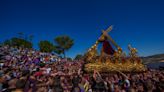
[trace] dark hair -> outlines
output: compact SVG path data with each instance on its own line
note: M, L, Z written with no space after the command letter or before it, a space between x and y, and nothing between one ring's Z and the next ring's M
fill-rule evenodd
M20 80L17 80L16 84L16 88L21 89L23 89L25 87L26 81L22 79L18 79Z
M30 74L30 71L28 70L23 70L22 72L22 76L26 76Z
M39 70L40 72L40 68L36 68L37 73Z

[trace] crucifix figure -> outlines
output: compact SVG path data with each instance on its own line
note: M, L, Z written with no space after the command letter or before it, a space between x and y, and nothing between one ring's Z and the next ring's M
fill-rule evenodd
M102 30L102 34L99 38L98 40L100 43L101 41L103 45L101 51L99 61L102 61L102 58L106 55L113 55L115 52L115 50L114 50L109 42L110 41L116 48L120 48L119 47L114 41L108 34L108 31L109 33L112 29L112 26L111 26L106 30Z

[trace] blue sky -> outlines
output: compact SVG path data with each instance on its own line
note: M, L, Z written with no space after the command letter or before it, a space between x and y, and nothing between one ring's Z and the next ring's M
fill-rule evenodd
M59 35L69 35L74 39L75 43L73 47L67 52L67 56L73 57L77 54L81 54L85 53L90 46L95 42L100 35L102 29L106 29L109 25L114 25L113 30L109 33L118 45L122 47L124 51L128 52L127 49L127 45L130 43L139 50L139 56L146 56L164 52L164 0L0 0L0 38L1 36L0 42L10 38L16 36L18 32L23 32L28 35L33 33L34 37L33 41L34 45L34 48L38 49L38 42L41 40L48 40L52 42L55 37Z

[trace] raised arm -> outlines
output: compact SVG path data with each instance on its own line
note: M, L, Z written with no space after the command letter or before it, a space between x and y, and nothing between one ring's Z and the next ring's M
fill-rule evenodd
M124 78L129 79L125 74L120 71L116 71L119 72Z
M97 70L96 72L101 79L102 79L101 75Z
M95 81L96 79L96 71L94 69L93 77Z
M78 75L80 75L81 71L81 67L78 71Z

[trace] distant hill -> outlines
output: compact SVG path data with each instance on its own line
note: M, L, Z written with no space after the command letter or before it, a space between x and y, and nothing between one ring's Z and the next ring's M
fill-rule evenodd
M141 57L143 61L144 64L152 63L159 62L164 62L164 54L158 54L154 55L145 57Z
M163 67L164 69L164 54L158 54L154 55L145 57L141 57L144 64L148 66L146 67L153 68L162 68Z

